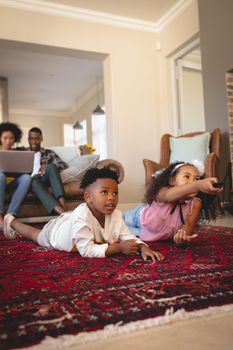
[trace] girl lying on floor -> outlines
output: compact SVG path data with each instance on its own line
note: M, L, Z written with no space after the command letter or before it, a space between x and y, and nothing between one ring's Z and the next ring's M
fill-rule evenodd
M144 260L150 257L153 261L165 258L161 253L152 250L142 241L134 236L128 229L124 222L121 212L116 208L118 201L118 176L116 172L108 168L97 169L93 168L87 171L84 176L80 187L84 189L84 195L85 203L79 205L74 211L64 213L48 222L41 230L17 221L13 215L9 214L4 219L5 228L4 233L7 238L11 239L15 238L18 233L27 238L36 242L42 246L70 252L78 252L84 257L104 257L118 253L122 253L126 255L135 255L139 252Z
M129 210L124 213L124 218L128 227L134 234L139 235L142 240L147 241L155 241L164 240L172 238L177 245L192 241L197 235L193 230L199 218L203 200L206 202L213 202L213 198L223 189L214 187L217 182L217 178L208 178L200 179L200 173L197 167L193 164L181 162L177 162L172 164L167 168L160 171L154 174L153 179L145 194L145 199L146 205L143 204L136 208Z

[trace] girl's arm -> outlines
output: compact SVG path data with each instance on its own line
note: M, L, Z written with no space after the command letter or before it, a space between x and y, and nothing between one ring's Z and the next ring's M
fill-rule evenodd
M206 193L212 194L216 194L220 192L222 189L214 188L212 184L218 181L217 180L214 176L213 178L207 178L200 180L198 180L192 183L183 185L166 188L165 187L160 190L156 198L158 202L174 202L178 200L182 199L188 196L189 195L195 194L200 191Z
M193 231L196 225L200 215L201 207L201 200L197 198L195 198L191 214L190 215L186 220L184 225L178 231L174 236L173 238L175 243L178 245L188 242L190 242L198 236L197 234L193 234Z
M189 216L185 222L185 225L181 226L183 227L181 228L185 230L187 235L189 236L192 235L194 229L198 221L200 214L201 208L201 204L202 204L200 199L196 198L195 197L194 202L192 212L190 216Z

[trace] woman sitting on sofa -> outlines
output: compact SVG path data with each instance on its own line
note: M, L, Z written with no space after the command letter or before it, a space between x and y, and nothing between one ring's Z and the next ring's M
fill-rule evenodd
M3 230L4 211L5 195L6 191L12 193L13 191L13 195L6 213L10 213L14 216L16 216L24 199L29 189L31 182L31 176L28 174L14 174L14 176L10 176L10 174L5 173L1 171L0 174L0 230ZM4 122L0 124L0 151L11 151L15 143L20 142L22 136L22 132L20 128L16 124L9 122Z

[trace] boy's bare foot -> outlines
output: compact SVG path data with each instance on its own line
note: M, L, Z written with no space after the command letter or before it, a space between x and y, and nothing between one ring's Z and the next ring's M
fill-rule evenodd
M65 212L64 208L62 206L58 205L57 204L54 208L54 211L58 214L60 215L61 214Z

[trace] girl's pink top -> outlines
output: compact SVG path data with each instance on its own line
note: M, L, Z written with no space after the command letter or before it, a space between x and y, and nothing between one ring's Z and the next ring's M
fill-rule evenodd
M171 215L171 211L174 206L174 203L166 203L153 201L153 203L143 208L140 214L140 219L141 229L140 238L144 241L153 241L164 240L172 238L178 230L181 228L182 224L180 216L180 208L177 204L175 211ZM192 211L195 198L187 200L182 205L182 210L184 221L190 215Z

